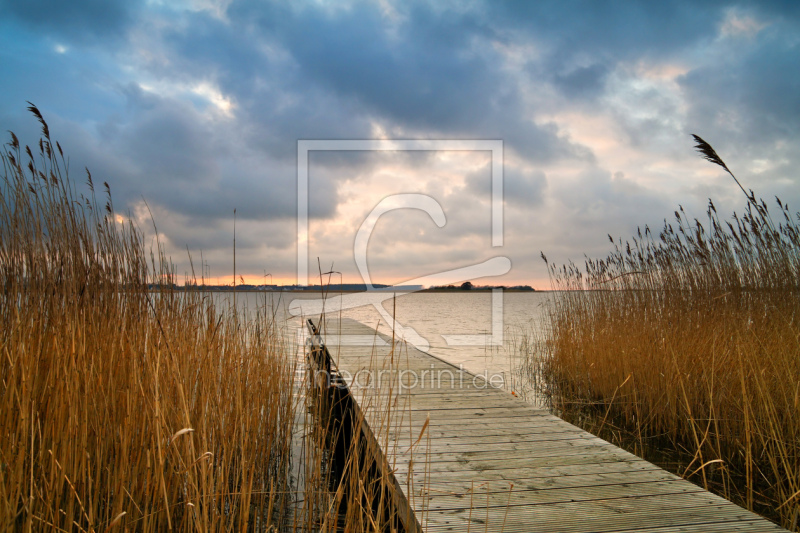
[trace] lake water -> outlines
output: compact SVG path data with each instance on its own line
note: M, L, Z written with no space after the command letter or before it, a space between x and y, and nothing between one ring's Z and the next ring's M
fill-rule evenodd
M531 332L540 328L548 293L534 292L459 292L435 293L363 293L328 296L324 302L325 316L351 318L376 328L382 333L392 336L392 316L396 317L394 334L420 349L443 359L472 373L497 377L492 383L502 383L504 387L527 397L532 395L521 367L523 359L519 348L524 334L531 340ZM320 293L290 292L275 292L269 293L247 292L237 294L237 307L251 309L265 302L275 310L277 319L286 333L297 346L302 346L307 335L303 318L308 317L318 320L323 305ZM385 298L383 302L373 305L376 298ZM232 293L222 293L229 298Z
M337 318L351 318L376 328L382 333L400 338L421 349L474 374L482 375L533 404L542 405L540 393L525 368L526 353L530 354L530 340L535 342L549 298L548 293L526 292L493 293L481 291L476 292L420 293L399 294L395 297L390 293L353 294L327 297L323 303L326 316ZM304 319L313 318L316 323L322 310L321 294L308 292L238 292L236 296L238 312L248 314L265 307L272 311L297 360L297 386L295 392L298 405L304 405L305 341L308 335ZM324 483L320 485L319 476L306 472L308 465L327 464L327 460L319 461L320 448L311 444L312 424L309 410L298 408L295 413L289 486L290 501L285 520L291 525L295 517L321 505L321 509L327 509L325 502L331 502L334 495ZM217 303L224 306L232 300L233 293L213 293ZM375 307L375 298L387 297ZM371 337L365 340L370 344L375 341Z

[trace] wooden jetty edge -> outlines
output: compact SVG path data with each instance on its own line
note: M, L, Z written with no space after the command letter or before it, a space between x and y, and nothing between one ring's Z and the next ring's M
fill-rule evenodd
M406 531L608 532L629 531L667 532L784 531L781 527L582 430L491 385L483 379L406 344L401 344L354 319L327 320L320 333L313 321L307 321L319 372L330 371L341 385L348 388L356 416L363 417L363 427L379 465L392 473L393 500Z

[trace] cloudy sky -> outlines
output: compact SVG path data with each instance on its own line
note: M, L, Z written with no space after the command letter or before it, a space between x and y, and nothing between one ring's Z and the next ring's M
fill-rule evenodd
M680 206L700 218L710 197L724 214L743 210L744 197L729 177L694 154L691 132L708 140L745 185L770 202L776 194L796 210L800 204L800 5L796 2L454 2L380 1L242 2L234 0L111 1L0 0L0 130L13 130L29 145L38 141L38 126L26 110L26 100L37 104L69 157L73 177L82 181L85 165L97 180L109 182L118 213L135 219L150 240L154 236L145 200L179 273L189 270L187 247L200 274L200 255L213 281L231 282L234 212L236 208L237 271L249 282L293 282L297 279L298 140L500 140L503 144L503 246L492 247L492 152L463 150L397 151L312 151L309 155L309 270L340 270L346 282L362 281L354 261L354 239L361 224L375 222L367 251L368 270L374 282L394 283L481 263L495 256L509 257L512 267L506 275L473 280L479 284L529 283L544 289L549 285L540 250L557 262L607 253L609 235L627 237L646 224L655 229ZM397 209L369 221L368 215L389 196L401 193L424 194L436 201L447 220L442 228L420 209Z

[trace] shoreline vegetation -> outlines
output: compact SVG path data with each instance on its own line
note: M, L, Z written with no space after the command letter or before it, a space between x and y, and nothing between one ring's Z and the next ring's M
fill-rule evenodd
M779 223L772 217L766 203L744 188L709 144L695 136L699 153L731 175L748 200L745 213L722 221L710 199L705 222L690 218L681 207L656 236L647 226L626 243L609 237L614 249L605 259L587 259L583 268L571 263L560 267L547 262L554 291L538 343L526 343L529 373L544 385L551 409L563 418L791 530L800 531L800 259L800 215L776 198Z
M295 409L294 362L270 312L263 308L244 321L231 306L215 306L214 299L199 291L173 291L170 261L162 254L146 254L141 232L115 215L107 183L103 200L97 197L91 175L87 172L84 196L66 174L66 160L58 143L51 141L48 126L37 109L31 106L43 129L36 153L13 135L2 151L4 178L0 186L0 312L3 326L0 330L2 387L0 391L0 527L4 530L123 531L264 529L283 520L288 504L288 474ZM149 290L154 280L167 281L160 290Z
M159 246L147 254L141 231L115 213L108 184L104 182L105 198L99 202L88 168L84 195L67 173L67 160L38 109L30 105L43 130L37 151L21 144L13 131L0 152L4 174L0 187L0 342L0 377L0 530L113 531L382 531L399 521L388 502L388 475L374 477L376 467L363 439L344 436L360 434L361 420L350 420L351 427L333 416L342 407L315 387L298 363L306 351L289 343L266 300L250 313L239 313L230 299L219 304L199 279L190 290L179 290L172 265Z
M231 285L181 285L173 284L171 290L198 290L219 292L316 292L329 294L368 292L368 287L363 284L332 284L323 286L317 285L300 286L296 285L260 285L238 284L235 288ZM375 284L372 290L383 292L394 292L403 293L414 292L419 293L442 292L483 292L501 289L507 292L539 292L539 289L535 289L528 285L506 286L472 286L468 287L451 285L420 288L413 286L399 286L381 285ZM149 290L160 290L161 285L151 284Z

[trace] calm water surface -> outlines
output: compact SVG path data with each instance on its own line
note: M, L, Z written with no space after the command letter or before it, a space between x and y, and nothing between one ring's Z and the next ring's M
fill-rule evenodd
M396 317L395 335L421 349L475 374L483 375L532 403L541 404L539 395L524 370L525 359L520 349L524 337L529 338L540 328L549 296L545 292L503 293L500 300L493 300L492 292L471 292L399 294L382 302L380 311L373 306L369 295L347 295L348 299L360 305L338 311L336 296L325 300L326 316L334 318L351 318L371 326L388 335L392 335L392 316ZM322 296L318 293L294 292L244 292L236 294L236 304L240 313L249 314L266 307L273 313L297 360L297 386L295 390L297 401L303 404L305 367L304 349L307 332L303 321L307 317L319 320L319 309L302 315L297 312ZM298 408L296 414L292 443L292 465L290 473L290 500L285 524L291 524L294 514L315 505L309 502L327 501L334 496L324 487L306 483L306 464L317 464L314 454L319 452L308 444L311 427L308 410ZM233 293L213 293L218 305L228 305L232 300Z
M534 292L504 292L493 302L492 292L425 293L398 294L394 299L387 293L380 312L370 302L370 296L362 294L344 295L346 299L363 305L338 311L339 295L329 295L325 304L326 316L352 318L369 325L388 335L392 334L391 318L394 313L397 321L395 334L418 348L475 374L500 375L506 388L524 391L524 383L520 382L519 368L523 361L518 350L523 336L540 327L545 305L548 301L548 293ZM276 318L296 346L302 346L307 334L301 317L319 318L319 311L308 312L310 301L322 299L320 293L288 292L258 293L258 292L237 293L237 307L252 310L265 302L275 310ZM233 293L221 293L219 297L230 298ZM302 310L305 314L293 315Z

